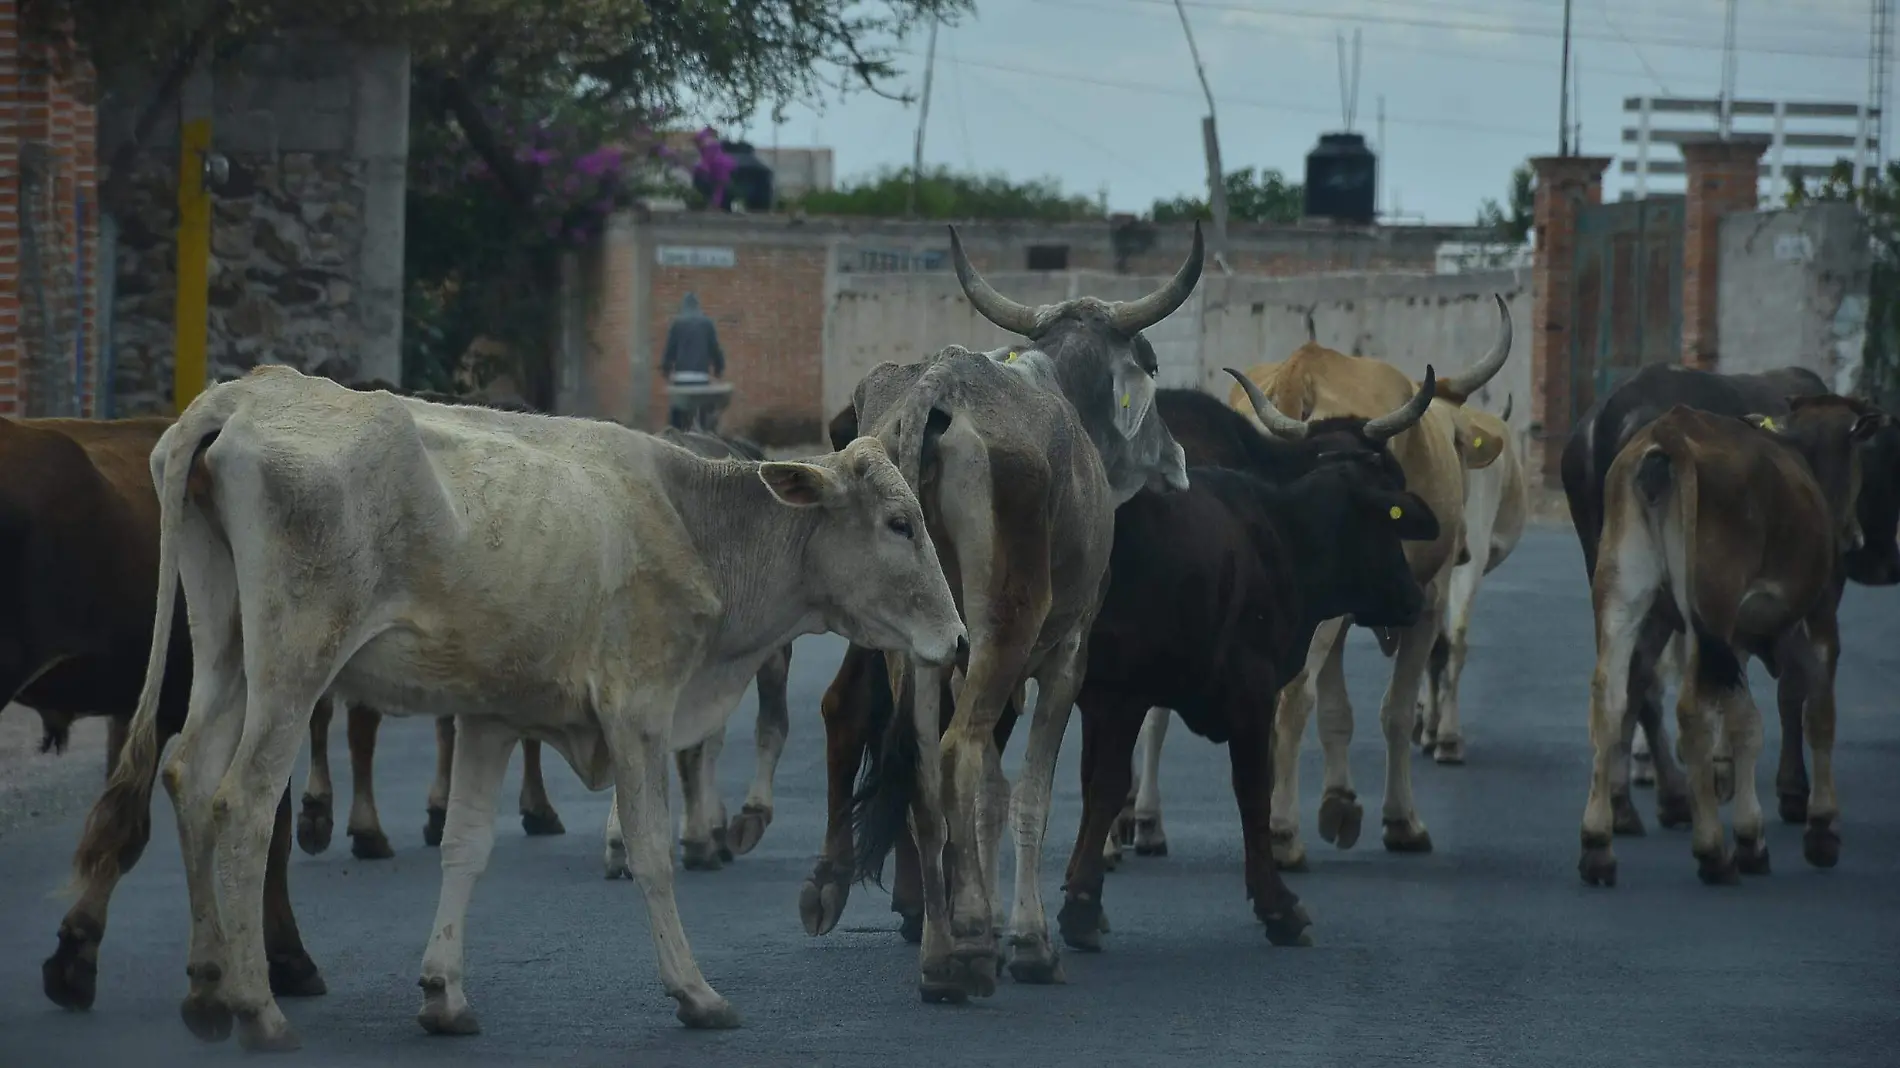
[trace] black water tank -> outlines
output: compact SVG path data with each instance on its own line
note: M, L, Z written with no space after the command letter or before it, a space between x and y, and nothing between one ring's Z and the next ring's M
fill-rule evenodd
M1321 135L1318 146L1307 155L1305 174L1305 216L1370 225L1376 217L1376 157L1367 147L1362 135L1354 133L1330 133Z
M735 166L729 180L726 210L730 210L730 203L742 203L748 212L770 212L773 202L774 175L772 169L759 159L750 143L742 141L722 141L721 148L734 160ZM710 184L695 180L695 186L706 185L700 192L710 196Z

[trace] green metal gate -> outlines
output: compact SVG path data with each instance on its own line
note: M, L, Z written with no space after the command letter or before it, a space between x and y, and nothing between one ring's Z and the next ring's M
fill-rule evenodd
M1594 402L1646 365L1681 362L1685 201L1679 197L1659 197L1586 206L1579 214L1576 230L1572 278L1575 314L1571 358L1571 425L1575 425Z

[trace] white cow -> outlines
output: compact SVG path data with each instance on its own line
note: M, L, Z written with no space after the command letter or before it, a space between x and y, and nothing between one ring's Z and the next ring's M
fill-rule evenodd
M328 691L396 714L458 717L437 915L423 960L421 1026L435 1034L479 1031L462 986L468 902L492 848L497 788L518 739L532 736L562 754L591 790L615 786L634 876L643 892L662 983L687 1027L736 1027L738 1014L702 977L682 930L673 891L665 767L672 751L721 728L762 661L800 634L835 631L860 644L949 664L965 636L916 498L874 440L804 462L717 461L611 423L440 405L379 392L361 393L278 366L206 390L161 438L151 461L161 512L158 620L169 621L182 580L195 665L187 721L163 776L177 813L191 909L190 992L180 1011L202 1040L227 1038L234 1018L246 1048L283 1049L298 1041L270 993L261 927L264 865L276 807L315 701ZM150 805L138 771L157 759L154 714L171 627L160 625L129 743L75 860L82 868L107 861Z

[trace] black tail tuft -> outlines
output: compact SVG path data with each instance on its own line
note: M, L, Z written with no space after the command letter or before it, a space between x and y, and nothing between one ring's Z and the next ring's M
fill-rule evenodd
M1660 448L1654 448L1645 453L1637 465L1633 481L1636 489L1646 504L1652 507L1659 504L1673 481L1670 456Z
M865 697L871 703L865 719L872 740L850 807L856 865L854 879L860 883L870 881L881 887L885 860L906 829L908 812L917 789L919 749L914 716L909 710L914 698L914 679L905 678L903 707L893 698L887 664L883 655L873 655Z
M70 742L70 733L73 717L58 713L49 713L41 712L43 734L39 749L42 754L50 753L63 754Z

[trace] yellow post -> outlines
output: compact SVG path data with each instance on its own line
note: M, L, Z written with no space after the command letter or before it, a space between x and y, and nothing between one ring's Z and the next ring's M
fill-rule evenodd
M209 118L199 118L182 123L179 169L178 196L180 219L177 234L175 321L174 402L176 413L181 413L207 384L208 276L212 210L203 181L205 159L210 150L212 126Z

